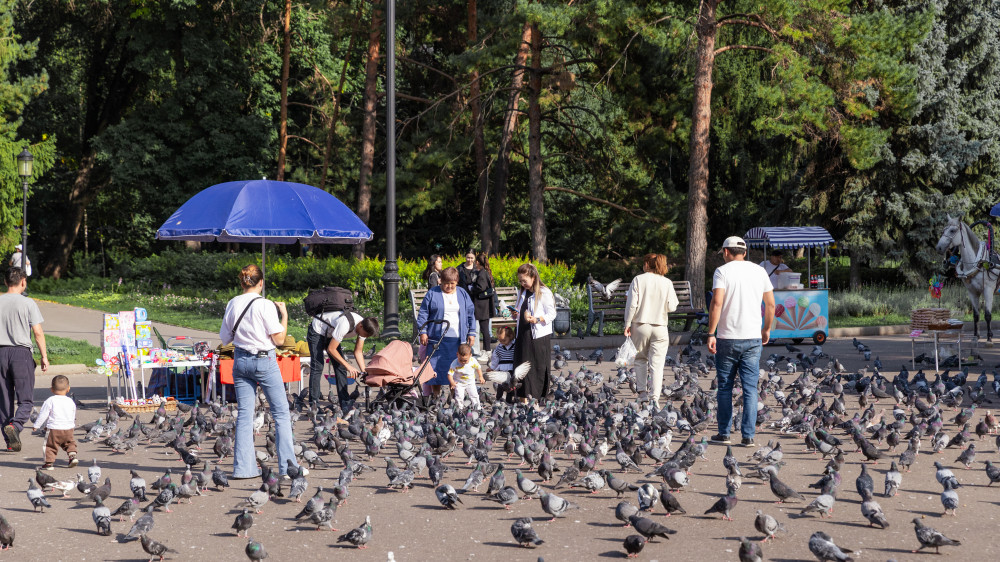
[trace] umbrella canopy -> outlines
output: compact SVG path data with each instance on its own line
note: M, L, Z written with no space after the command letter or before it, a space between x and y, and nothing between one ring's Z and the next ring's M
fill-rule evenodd
M768 246L781 249L793 249L802 247L811 248L824 247L834 242L832 236L823 227L809 226L802 227L757 227L749 230L744 237L748 247L761 248Z
M990 215L996 217L1000 216L1000 203L998 203L991 208Z
M218 184L199 192L173 213L157 232L156 239L173 240L276 243L287 244L298 242L306 243L351 244L372 240L373 233L349 208L332 195L315 187L297 183L266 180L248 180Z

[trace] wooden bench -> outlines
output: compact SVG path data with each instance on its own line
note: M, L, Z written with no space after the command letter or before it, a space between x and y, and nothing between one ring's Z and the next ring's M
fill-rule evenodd
M419 327L417 324L417 319L420 307L428 291L425 287L418 289L410 289L410 294L414 324L414 333ZM517 287L506 286L508 287L496 287L495 290L498 298L506 302L506 305L515 306L517 297ZM500 326L509 326L513 328L517 322L509 317L498 316L491 318L492 326L495 329ZM416 339L416 332L412 336ZM478 325L476 329L478 335Z
M623 283L613 292L611 301L607 301L595 294L592 286L587 285L588 307L588 317L586 335L590 335L594 321L598 321L598 336L603 336L603 328L605 320L610 317L624 320L627 295L629 284ZM673 281L673 286L679 302L677 309L669 314L669 320L685 320L684 331L690 331L691 325L704 311L693 306L691 287L689 281Z

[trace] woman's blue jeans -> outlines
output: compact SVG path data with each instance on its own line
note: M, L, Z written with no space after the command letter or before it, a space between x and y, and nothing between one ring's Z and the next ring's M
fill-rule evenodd
M284 385L277 363L274 350L263 357L258 357L236 347L233 376L238 408L235 437L233 478L250 478L260 475L260 470L257 464L254 446L253 423L255 408L256 389L258 385L262 388L276 427L276 444L278 455L278 464L280 475L286 473L289 460L297 467L293 447L293 435L291 426L288 401Z
M755 436L758 396L758 385L762 339L718 339L716 345L716 353L715 357L718 386L718 412L717 417L720 435L729 436L733 413L733 390L736 377L739 376L743 392L743 408L740 430L743 438L751 438Z

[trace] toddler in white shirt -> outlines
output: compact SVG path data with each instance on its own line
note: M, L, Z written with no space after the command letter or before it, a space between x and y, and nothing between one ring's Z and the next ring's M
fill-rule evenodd
M69 379L63 375L57 375L52 380L51 389L53 396L49 397L43 404L34 425L37 428L45 427L47 431L45 447L45 459L41 469L46 470L53 470L53 464L60 448L67 452L69 458L68 467L72 468L78 465L77 452L77 445L74 437L76 406L72 398L66 396L70 389Z
M467 393L470 398L473 407L477 410L481 408L478 389L475 383L484 384L485 382L480 364L472 355L472 347L467 344L459 344L457 356L451 365L448 374L449 384L454 391L457 404L462 405Z

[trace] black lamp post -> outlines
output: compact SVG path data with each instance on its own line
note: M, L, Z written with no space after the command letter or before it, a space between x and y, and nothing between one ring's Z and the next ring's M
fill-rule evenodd
M22 234L21 263L21 267L27 274L27 209L28 187L28 178L32 177L33 157L26 147L16 158L17 160L18 174L22 179L23 195Z
M387 338L399 337L399 286L401 278L398 273L396 246L395 187L395 68L395 0L386 0L387 43L386 41L387 65L386 89L387 93L386 124L387 138L386 203L386 235L387 239L386 258L383 277L384 295L384 317L383 336Z

